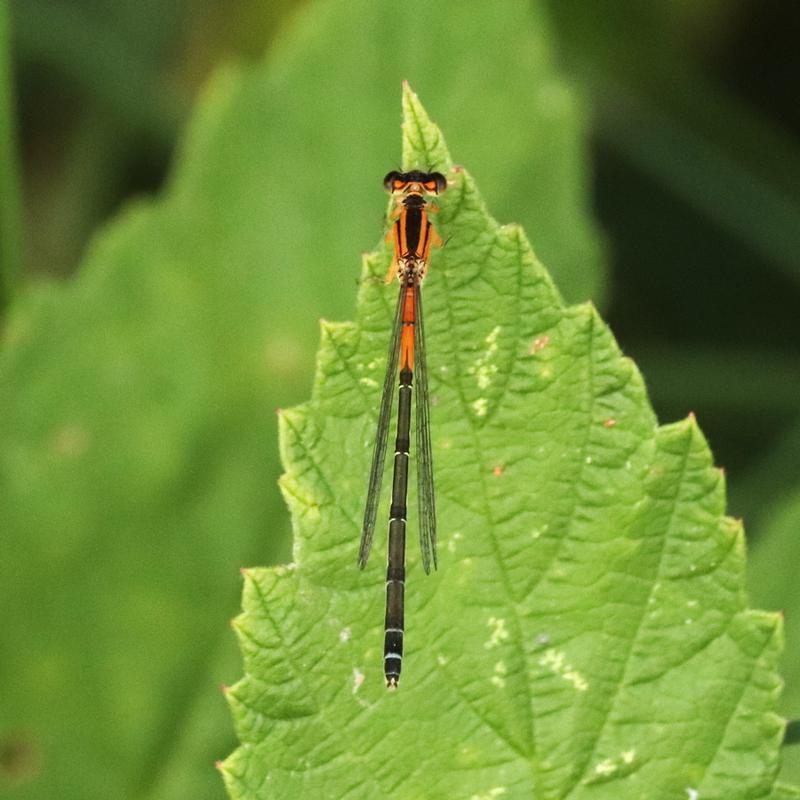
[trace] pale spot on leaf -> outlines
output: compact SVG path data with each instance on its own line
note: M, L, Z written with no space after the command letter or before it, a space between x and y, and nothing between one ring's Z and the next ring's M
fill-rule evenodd
M498 646L509 638L509 634L506 628L506 623L504 619L492 616L488 619L487 624L490 629L490 638L484 644L485 649L490 649Z

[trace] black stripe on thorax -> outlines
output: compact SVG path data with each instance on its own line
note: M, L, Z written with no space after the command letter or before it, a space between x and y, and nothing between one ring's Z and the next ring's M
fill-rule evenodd
M420 240L422 228L423 212L422 207L411 207L406 207L404 216L405 228L405 247L406 251L403 255L420 255Z

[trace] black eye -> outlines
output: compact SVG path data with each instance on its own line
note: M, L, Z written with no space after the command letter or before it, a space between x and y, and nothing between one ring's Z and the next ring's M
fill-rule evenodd
M430 178L435 181L437 193L443 192L447 187L447 181L444 175L438 172L434 172L430 174Z
M401 176L401 173L395 171L391 171L384 177L383 184L386 191L391 192L393 189L394 182Z

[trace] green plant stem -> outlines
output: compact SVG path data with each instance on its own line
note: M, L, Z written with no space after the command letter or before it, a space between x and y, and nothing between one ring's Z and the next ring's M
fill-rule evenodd
M0 313L5 310L14 296L19 281L21 253L21 213L20 190L17 157L10 45L9 9L7 0L0 0Z

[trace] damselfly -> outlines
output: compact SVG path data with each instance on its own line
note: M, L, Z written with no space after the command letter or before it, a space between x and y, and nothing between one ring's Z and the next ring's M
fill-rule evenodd
M388 688L396 688L401 672L404 630L405 547L407 512L407 495L412 385L414 389L416 412L415 421L420 544L423 568L428 574L432 563L436 569L436 529L432 459L429 420L429 403L421 292L421 284L427 269L430 246L443 244L429 220L429 212L436 210L428 205L425 196L436 195L445 190L447 183L442 173L413 171L403 173L394 171L386 175L383 186L397 199L391 216L392 225L386 237L394 244L394 256L386 278L388 284L397 274L400 288L395 314L374 448L358 562L362 569L366 564L372 543L384 467L395 380L399 365L399 398L389 528L384 647L384 672Z

